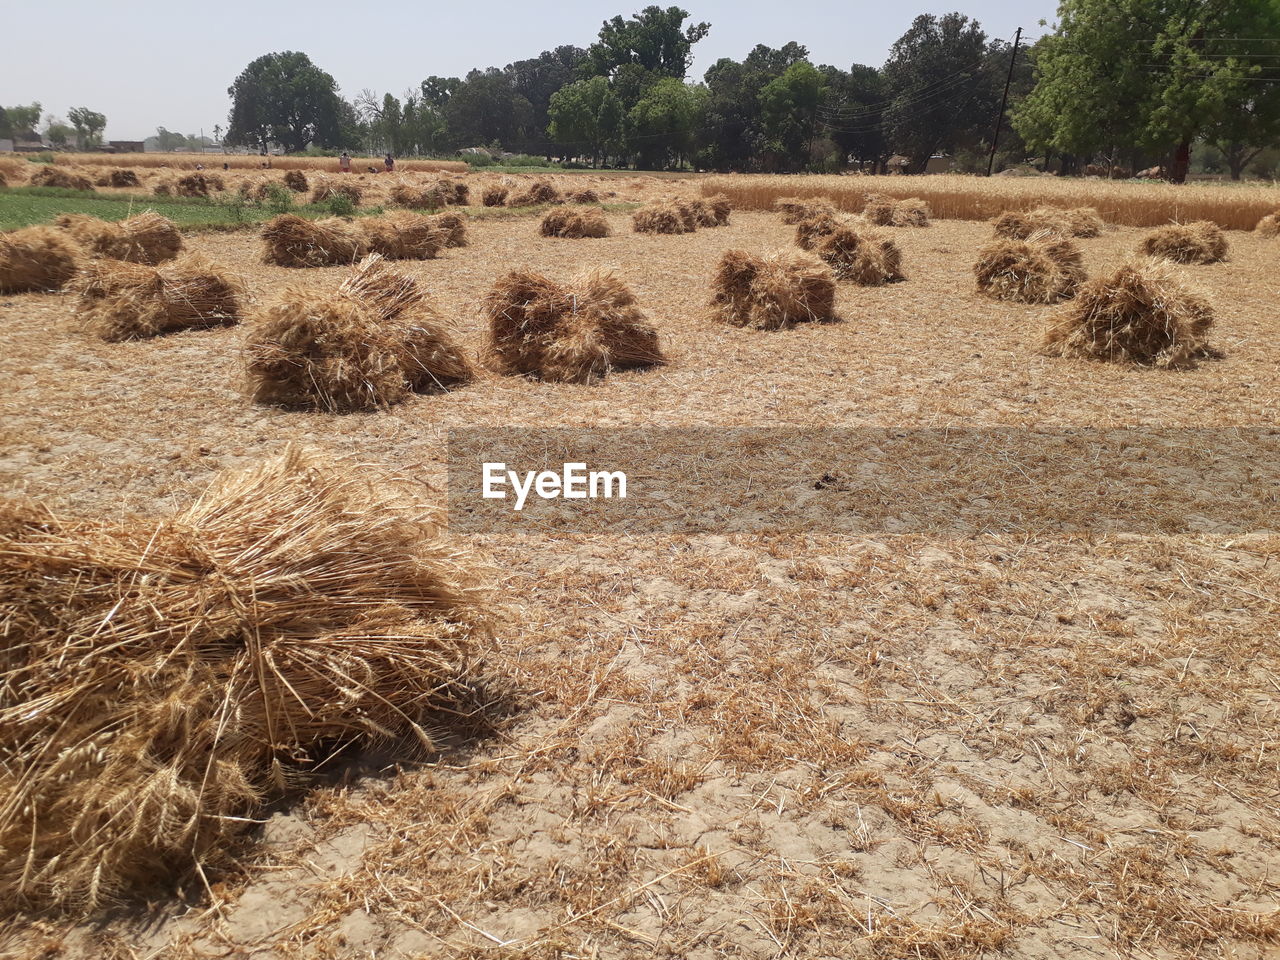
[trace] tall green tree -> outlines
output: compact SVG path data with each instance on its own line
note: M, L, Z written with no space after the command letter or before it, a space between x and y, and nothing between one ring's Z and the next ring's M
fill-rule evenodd
M811 149L817 132L818 108L822 98L824 86L824 75L808 61L801 61L791 65L780 75L764 86L759 92L763 139L767 165L772 169L801 170L811 158Z
M71 141L75 135L75 129L58 118L50 116L44 132L44 137L57 149L65 149Z
M550 51L543 51L538 57L513 62L504 69L516 94L527 100L533 110L525 141L513 146L525 153L549 155L553 147L546 133L549 122L548 112L551 97L564 86L576 79L578 69L587 57L586 49L571 45L561 45Z
M695 150L697 134L701 127L706 108L707 92L704 86L687 84L673 77L661 77L648 88L643 96L629 112L627 133L628 141L639 158L639 165L650 169L662 167L673 163L681 167Z
M447 124L449 138L455 147L481 146L496 142L506 146L517 144L527 138L534 118L534 111L529 101L515 90L510 76L500 69L491 67L485 70L471 70L463 81L449 96L443 107L443 115Z
M819 68L825 77L824 90L819 112L822 131L835 143L844 156L851 156L862 166L871 162L876 170L880 162L887 158L886 141L881 127L886 87L880 71L873 67L854 63L848 71L825 65Z
M917 16L908 31L894 43L882 72L890 101L883 114L883 129L890 148L910 158L910 172L923 172L931 156L939 150L953 152L975 146L989 128L998 104L998 91L1003 85L1004 75L1000 73L985 34L978 23L957 12L942 16L926 15Z
M35 131L40 122L43 110L42 105L38 102L34 102L29 105L18 105L6 107L0 110L0 137L9 138L18 136Z
M75 107L68 110L68 119L76 131L77 147L82 150L95 146L100 142L100 135L106 125L106 118L102 113L91 110L85 107Z
M1275 0L1062 0L1056 30L1037 45L1035 88L1014 112L1013 123L1029 145L1042 150L1085 155L1127 142L1167 156L1172 180L1182 183L1189 169L1192 143L1204 136L1229 142L1242 137L1273 138L1273 107L1266 88L1278 79L1273 40L1280 36L1280 3Z
M291 153L304 150L312 143L330 147L337 144L339 133L339 100L337 83L332 76L315 65L305 53L291 52L266 54L251 62L227 90L233 101L226 140L229 144L253 146L265 151L271 142L281 143Z
M583 75L612 77L617 69L628 64L634 64L646 71L683 80L692 61L692 47L709 33L710 24L703 22L683 26L690 14L676 5L664 9L655 5L645 8L628 19L618 16L604 22L599 32L597 42L590 47L580 70Z
M624 115L623 106L604 77L599 76L566 85L550 98L548 137L569 155L591 155L593 166L598 166L601 158L607 151L618 146L622 141L624 130Z
M762 123L760 91L794 64L807 61L808 50L801 44L790 42L779 48L757 45L741 63L724 57L710 67L704 76L708 91L704 132L705 143L700 154L700 165L718 169L750 170L760 165L764 136Z

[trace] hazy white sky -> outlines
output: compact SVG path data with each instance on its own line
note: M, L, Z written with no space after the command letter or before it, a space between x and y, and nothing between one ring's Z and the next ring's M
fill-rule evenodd
M215 122L225 126L230 103L225 91L247 63L268 51L301 50L336 78L347 98L366 87L399 95L430 75L460 76L473 67L500 66L561 44L590 45L605 18L634 13L650 2L463 0L409 3L366 0L315 0L311 3L225 0L195 4L146 0L63 0L52 7L17 1L4 5L5 49L0 58L0 105L41 101L46 111L63 117L71 106L86 106L106 114L108 139L143 139L161 125L181 133L211 132ZM711 22L711 34L695 47L694 79L723 55L741 59L757 42L779 47L792 39L807 46L814 61L846 67L856 62L880 66L890 45L919 13L945 13L956 9L980 21L990 36L1011 38L1018 25L1036 37L1039 19L1053 20L1057 0L964 0L894 3L841 0L690 0L655 0L665 7L675 2L692 13L691 20Z

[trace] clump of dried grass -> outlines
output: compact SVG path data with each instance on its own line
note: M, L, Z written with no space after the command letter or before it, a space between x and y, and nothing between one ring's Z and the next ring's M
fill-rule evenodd
M394 211L381 216L361 218L352 226L356 233L363 238L362 253L366 251L378 254L388 259L401 260L413 259L417 260L434 259L446 245L450 231L438 223L436 218L408 211Z
M102 260L90 262L72 284L77 297L76 316L86 330L104 340L113 341L150 337L183 329L238 322L244 288L203 259L189 256L159 268L115 260Z
M346 196L354 205L359 206L363 197L363 193L360 187L356 184L325 177L319 179L312 191L311 198L311 203L321 203L337 195Z
M715 318L731 325L766 330L784 329L801 322L833 319L836 287L832 270L816 258L804 253L780 252L767 257L760 257L738 249L725 251L712 282L713 292L712 307Z
M140 187L140 181L136 172L131 169L114 169L100 176L95 182L96 186L118 188Z
M416 752L435 748L428 729L443 716L474 714L482 672L482 644L490 632L487 596L468 551L446 539L439 510L415 504L407 491L355 464L293 449L250 470L224 474L192 505L158 521L69 519L25 501L0 503L0 613L7 639L0 657L6 693L0 716L0 895L10 907L89 909L228 862L265 805L306 789L326 761L344 749L370 743L408 742Z
M77 247L60 231L50 227L36 226L0 234L0 291L5 293L52 290L60 288L77 273Z
M465 206L469 204L470 192L469 186L462 179L442 178L436 183L448 205Z
M456 212L447 212L435 216L431 218L437 227L445 231L445 246L453 248L467 246L469 242L467 225L468 219L466 213Z
M564 196L566 202L578 204L598 204L601 198L596 190L589 188L582 188L566 192Z
M1214 320L1212 308L1204 298L1184 287L1168 261L1154 260L1124 266L1110 275L1084 283L1046 331L1044 350L1052 355L1171 368L1187 367L1200 357L1213 355L1205 337Z
M74 173L54 164L45 164L30 176L29 186L58 188L89 192L94 192L94 185L87 177Z
M390 192L390 198L393 203L412 209L437 209L446 205L446 197L437 184L433 183L422 185L400 182L395 185Z
M1156 229L1144 237L1139 248L1143 255L1166 259L1178 263L1209 264L1225 260L1227 251L1227 242L1222 230L1217 224L1209 221L1198 221L1187 224L1173 224Z
M697 226L690 210L670 201L656 201L636 210L632 216L633 228L636 233L680 234L693 232Z
M540 231L543 236L567 238L603 238L610 234L608 223L599 209L575 210L564 207L558 207L547 212L540 223Z
M814 250L822 240L833 233L840 227L842 222L835 216L828 213L822 212L797 222L796 227L796 243L804 250Z
M702 202L710 209L713 222L708 226L721 226L728 225L733 207L728 197L723 194L716 194L706 198Z
M211 189L217 189L209 178L200 173L191 173L178 178L172 185L172 192L178 196L185 197L208 197Z
M1006 211L992 221L996 235L1017 239L1025 239L1036 233L1049 232L1065 237L1076 237L1087 238L1100 236L1103 221L1095 209L1090 207L1062 208L1041 206L1026 211Z
M557 204L563 202L563 198L559 189L549 181L539 180L533 182L520 191L509 196L507 202L507 206L516 207L533 206L544 204Z
M581 275L568 284L560 284L532 271L515 271L500 279L486 297L483 308L489 324L486 358L501 373L531 375L547 381L589 383L607 376L612 370L646 367L665 362L656 329L647 321L626 284L610 272L594 270Z
M175 223L151 210L122 221L111 222L83 214L64 214L55 219L55 225L66 232L91 256L152 265L174 259L182 249L183 241Z
M803 220L824 214L834 216L838 210L828 198L814 198L780 197L773 202L773 209L781 214L784 223L792 225L797 224Z
M293 169L285 172L283 178L283 184L292 191L298 193L306 193L309 188L309 183L304 173L300 170Z
M721 202L722 198L716 197L714 205L711 200L697 199L677 199L673 201L680 210L687 223L691 223L695 227L715 227L727 224L729 210L726 202Z
M838 224L831 232L821 236L816 245L815 253L830 266L837 280L848 281L865 286L876 286L904 279L901 253L893 239L872 234L862 234L848 224Z
M1266 215L1260 218L1254 230L1262 237L1268 239L1274 238L1280 235L1280 211Z
M254 320L246 339L246 369L252 395L259 402L340 412L376 409L406 400L411 394L441 391L471 379L474 371L455 342L455 334L413 278L398 272L375 253L364 259L333 293L289 288Z
M368 252L368 233L339 218L329 218L313 221L291 214L282 214L264 224L261 235L264 242L263 262L280 266L300 268L352 264Z
M501 185L494 184L484 187L481 199L484 207L495 207L502 206L506 203L509 191L507 187Z
M1052 303L1073 296L1085 277L1082 255L1075 245L1058 234L1041 230L1024 240L1001 238L981 249L973 268L979 291L992 299L1030 303Z
M874 224L882 226L909 227L928 227L931 213L928 203L918 198L893 199L872 193L865 195L862 214L865 219Z

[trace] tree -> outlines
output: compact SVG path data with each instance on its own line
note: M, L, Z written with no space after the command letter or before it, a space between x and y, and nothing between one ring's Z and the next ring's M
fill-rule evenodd
M34 132L40 121L42 114L42 106L38 101L26 106L17 105L4 108L0 113L0 136L7 138L15 137Z
M696 135L701 126L706 107L707 91L703 85L690 86L673 77L661 77L651 85L629 114L627 138L641 158L640 165L649 168L664 166L672 160L681 167L694 150Z
M1122 142L1169 156L1171 179L1182 183L1189 167L1191 144L1204 135L1229 143L1239 137L1274 137L1272 110L1267 91L1280 77L1267 39L1280 36L1280 2L1264 0L1063 0L1056 30L1038 44L1035 88L1014 113L1014 126L1033 148L1085 155Z
M565 148L569 155L591 154L593 166L597 166L603 153L622 140L624 115L622 105L603 76L568 84L551 97L548 114L550 119L548 135L553 142Z
M745 170L756 165L763 146L764 135L762 126L760 92L769 82L781 75L793 64L807 60L808 50L798 43L790 42L778 49L758 44L741 63L725 58L720 59L704 74L708 91L705 116L705 144L700 154L700 166Z
M574 80L578 69L588 55L584 49L570 45L561 45L550 51L543 51L538 57L514 62L504 69L516 94L528 101L533 111L526 139L518 145L521 152L549 155L552 146L545 133L549 122L548 111L551 97L564 86Z
M528 137L534 117L533 108L527 99L514 90L510 77L503 71L492 67L483 71L471 70L465 79L450 95L442 110L450 141L457 147L467 147L496 142L506 145L522 142Z
M78 149L83 150L96 145L100 142L100 134L106 125L106 119L103 114L84 107L78 107L69 109L68 118L75 129Z
M908 31L894 43L882 72L890 100L883 117L883 128L889 147L910 158L910 172L924 172L931 155L940 150L955 151L976 145L989 128L999 102L997 90L1003 86L1004 75L988 64L995 62L980 24L957 12L943 16L923 15L916 17Z
M156 148L163 152L171 152L184 148L187 143L187 138L182 134L169 131L161 125L157 130L155 141Z
M296 52L266 54L251 62L228 90L233 102L226 139L229 144L256 146L265 152L271 142L281 143L287 151L302 151L313 142L327 146L336 145L338 138L339 100L335 78L313 64L305 54Z
M75 129L55 117L50 117L43 136L57 149L64 149L75 135Z
M823 75L807 60L794 63L762 88L759 94L764 147L770 166L801 170L809 159L817 125L817 109L822 97L824 82Z
M1221 152L1233 180L1239 180L1247 165L1265 149L1280 140L1280 83L1257 82L1262 78L1247 78L1254 81L1242 90L1231 90L1229 82L1223 81L1224 102L1232 105L1210 120L1204 139ZM1241 79L1238 83L1247 84L1247 80Z
M636 64L644 70L683 80L692 61L692 47L709 33L710 24L703 22L683 27L690 13L675 6L663 9L655 5L647 7L627 20L618 15L604 22L598 34L599 40L589 48L580 69L581 75L612 77L616 70L626 64Z
M823 100L818 110L822 128L838 147L844 157L853 156L861 166L871 162L877 165L887 158L886 143L882 128L882 118L886 87L881 73L874 67L855 64L847 72L831 66L820 67L825 79Z

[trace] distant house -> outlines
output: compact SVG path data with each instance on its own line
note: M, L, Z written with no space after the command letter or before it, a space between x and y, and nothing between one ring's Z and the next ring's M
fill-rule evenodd
M953 160L950 156L942 155L934 155L928 161L924 172L929 174L946 173L951 171L953 164ZM910 158L900 155L893 155L886 163L887 171L892 174L906 174L910 168L911 162Z
M140 153L144 152L144 141L133 141L113 140L108 142L107 147L111 152L120 153Z
M13 140L13 150L19 152L37 152L49 149L38 133L32 130L16 131Z

